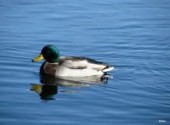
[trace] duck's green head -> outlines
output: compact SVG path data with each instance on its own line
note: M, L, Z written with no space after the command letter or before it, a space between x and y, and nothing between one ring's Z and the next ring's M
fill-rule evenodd
M58 62L60 60L60 56L59 51L57 47L53 45L48 45L44 47L41 52L40 55L33 59L32 62L36 62L40 61L44 59L48 62L53 63Z

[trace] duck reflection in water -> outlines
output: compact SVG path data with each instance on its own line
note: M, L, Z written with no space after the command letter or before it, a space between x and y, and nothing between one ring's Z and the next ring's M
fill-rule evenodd
M43 84L31 84L31 90L39 94L40 98L40 99L45 100L52 100L56 99L54 97L58 92L58 86L71 87L75 87L73 88L80 87L86 87L94 85L106 84L109 81L107 80L113 76L106 74L101 77L97 76L89 77L68 77L64 79L63 78L59 78L51 76L40 74L40 82Z

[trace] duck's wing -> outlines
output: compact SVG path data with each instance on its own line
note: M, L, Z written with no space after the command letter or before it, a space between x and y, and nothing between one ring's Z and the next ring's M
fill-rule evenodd
M95 70L106 72L112 70L113 68L107 64L102 62L97 61L86 57L75 57L71 56L73 57L62 57L59 63L59 65L61 65L71 69L80 69L91 68Z

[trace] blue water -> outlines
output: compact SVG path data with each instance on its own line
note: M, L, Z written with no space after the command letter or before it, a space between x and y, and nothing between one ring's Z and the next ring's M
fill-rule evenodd
M170 1L166 0L119 0L87 0L83 1L77 0L50 0L46 1L40 0L1 0L0 7L0 88L0 125L54 125L117 125L169 125L170 123L170 42ZM51 82L45 78L44 82L39 75L39 68L42 62L33 64L30 60L40 53L42 47L48 44L55 44L60 50L61 55L85 56L114 65L115 70L109 73L114 76L106 82L95 84L91 83L85 84L60 80L52 80L53 84L48 86L45 82Z

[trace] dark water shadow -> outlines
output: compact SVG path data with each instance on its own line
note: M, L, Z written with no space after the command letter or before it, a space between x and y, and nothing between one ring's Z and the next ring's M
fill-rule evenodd
M40 98L40 99L45 100L54 100L55 98L54 96L60 92L62 91L58 91L58 86L75 88L79 87L88 87L96 85L107 84L108 80L111 76L111 75L106 74L100 77L99 76L87 77L71 77L59 78L51 76L43 75L41 74L39 78L40 78L40 83L42 84L31 84L31 90L39 94Z

